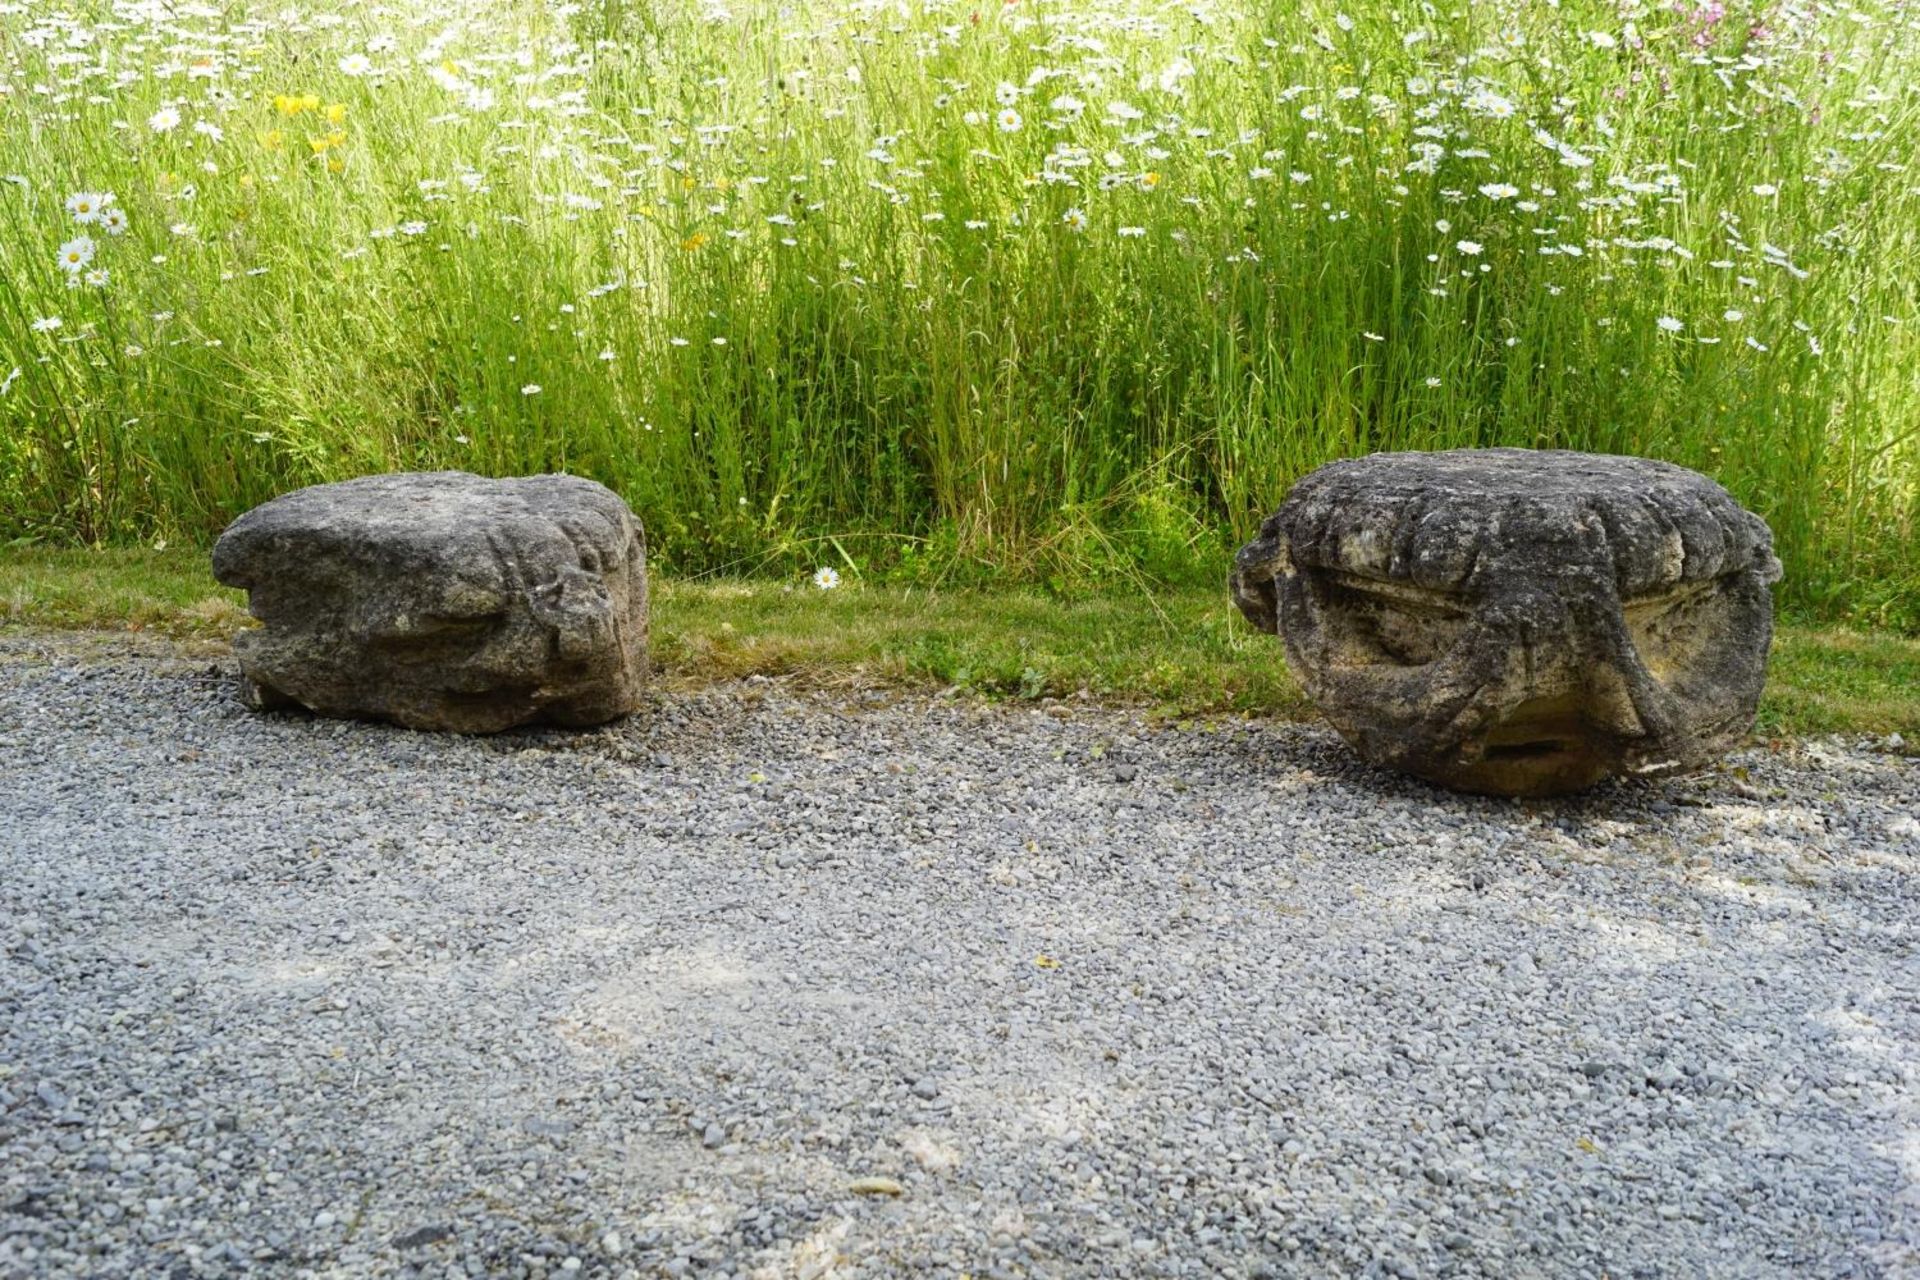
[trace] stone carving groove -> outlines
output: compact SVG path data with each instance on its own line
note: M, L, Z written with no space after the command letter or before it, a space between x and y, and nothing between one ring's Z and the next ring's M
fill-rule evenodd
M1781 574L1766 524L1704 475L1658 461L1557 451L1490 449L1380 455L1331 463L1302 479L1236 559L1230 584L1235 601L1253 625L1282 637L1291 671L1327 717L1366 759L1460 789L1507 795L1543 795L1579 790L1615 773L1650 774L1699 768L1738 741L1752 727L1772 631L1769 585Z

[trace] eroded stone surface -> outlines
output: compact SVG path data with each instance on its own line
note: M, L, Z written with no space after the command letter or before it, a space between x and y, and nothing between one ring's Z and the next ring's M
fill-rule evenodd
M1491 449L1378 455L1328 464L1301 480L1236 559L1230 586L1241 611L1259 628L1281 634L1292 672L1329 719L1365 758L1459 789L1510 795L1554 794L1581 789L1615 773L1681 772L1713 760L1752 727L1772 631L1769 585L1780 576L1767 527L1710 478L1653 460L1553 451Z
M537 720L578 727L613 719L636 706L646 676L647 604L644 533L624 501L601 485L576 476L552 475L494 480L457 471L372 476L294 491L244 514L223 533L212 552L215 577L249 592L249 610L264 626L237 636L234 645L258 706L297 703L325 715L380 718L418 729L490 732Z

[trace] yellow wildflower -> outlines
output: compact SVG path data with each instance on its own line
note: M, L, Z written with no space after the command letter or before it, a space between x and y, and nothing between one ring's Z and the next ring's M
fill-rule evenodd
M338 102L328 104L325 110L325 117L328 122L336 125L342 123L347 113L346 104Z
M682 241L682 249L689 252L696 251L709 241L709 237L704 233L696 233Z

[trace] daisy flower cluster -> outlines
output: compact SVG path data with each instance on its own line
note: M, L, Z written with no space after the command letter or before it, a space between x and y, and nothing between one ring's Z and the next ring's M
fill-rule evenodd
M69 286L83 284L102 289L109 283L109 270L104 266L94 265L101 244L94 236L113 237L121 235L127 230L127 219L123 210L116 205L113 191L80 191L69 195L63 204L70 219L69 227L74 233L59 246L56 261Z

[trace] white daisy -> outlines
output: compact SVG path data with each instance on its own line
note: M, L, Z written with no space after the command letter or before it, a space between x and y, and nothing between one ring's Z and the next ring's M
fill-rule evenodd
M60 246L58 258L60 267L71 275L81 272L95 255L95 242L85 235L76 237Z
M1488 90L1482 89L1469 98L1464 105L1472 113L1483 117L1498 120L1510 119L1517 114L1518 108L1513 102Z
M99 220L105 207L113 198L111 193L76 192L68 197L65 206L76 223L89 224Z

